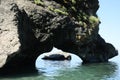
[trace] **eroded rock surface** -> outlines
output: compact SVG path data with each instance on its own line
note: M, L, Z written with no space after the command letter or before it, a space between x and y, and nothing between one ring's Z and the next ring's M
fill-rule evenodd
M102 37L98 34L100 21L97 16L96 13L99 7L99 3L98 0L68 0L70 1L64 0L40 0L40 2L35 2L32 0L1 0L0 9L0 67L9 71L13 70L17 71L26 68L30 68L35 66L34 64L37 57L41 54L45 52L49 52L53 47L54 46L59 49L61 49L64 51L73 53L79 56L83 61L84 62L104 62L113 57L117 55L118 53L112 44L108 43L106 43Z

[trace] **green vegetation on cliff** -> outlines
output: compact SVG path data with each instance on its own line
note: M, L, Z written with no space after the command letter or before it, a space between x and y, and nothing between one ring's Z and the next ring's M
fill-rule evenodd
M34 0L34 3L40 5L38 4L43 5L44 5L43 1L41 0Z

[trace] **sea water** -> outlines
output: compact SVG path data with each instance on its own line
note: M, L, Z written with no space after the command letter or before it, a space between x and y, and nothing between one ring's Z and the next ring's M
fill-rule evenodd
M36 67L38 70L38 74L30 73L31 74L26 74L22 73L24 74L17 76L12 75L14 76L4 77L0 78L0 80L120 80L120 56L118 56L114 58L109 60L109 62L101 63L82 64L82 60L77 56L73 54L71 54L72 58L69 62L69 60L60 61L56 61L42 60L41 57L43 56L39 56L38 59L37 58L35 65L36 63Z

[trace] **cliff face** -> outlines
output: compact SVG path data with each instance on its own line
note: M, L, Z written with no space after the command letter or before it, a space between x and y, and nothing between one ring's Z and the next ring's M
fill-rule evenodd
M0 67L7 69L10 68L24 68L29 66L34 67L34 64L37 57L44 52L46 52L50 51L53 47L53 46L63 50L64 51L73 53L79 56L83 61L84 62L104 62L118 54L114 47L110 43L106 43L102 37L98 34L100 21L97 16L96 13L99 7L99 3L98 0L38 0L32 1L34 0L9 0L5 1L3 0L1 1L0 10L0 63Z

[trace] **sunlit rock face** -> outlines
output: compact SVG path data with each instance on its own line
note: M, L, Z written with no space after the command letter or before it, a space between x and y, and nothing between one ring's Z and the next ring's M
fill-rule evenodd
M98 34L100 21L97 16L96 13L99 7L99 3L98 0L40 0L36 1L30 0L3 0L1 1L0 10L0 22L0 67L3 67L4 69L11 68L18 70L16 68L20 67L21 69L27 67L32 67L36 66L34 64L37 57L41 54L45 52L48 52L52 50L53 46L66 52L70 52L75 54L79 56L83 61L84 62L104 62L118 54L113 45L105 42L103 38ZM10 16L7 16L9 12Z

